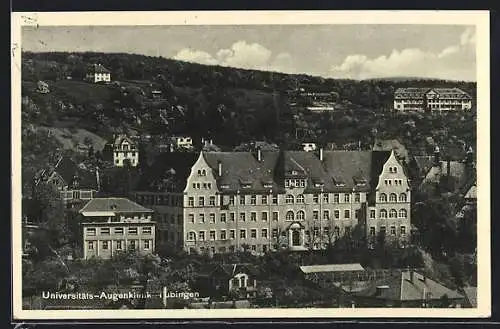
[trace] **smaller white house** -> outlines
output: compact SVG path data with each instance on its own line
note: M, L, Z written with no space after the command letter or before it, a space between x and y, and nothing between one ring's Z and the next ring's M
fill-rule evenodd
M173 135L172 140L177 147L178 148L190 149L193 148L193 141L191 137L185 136L174 136Z
M86 80L93 83L104 82L111 82L111 72L107 69L101 64L93 64L87 72L86 76Z
M314 143L302 143L303 149L304 151L308 152L315 151L317 149L317 145Z
M114 139L113 150L113 162L115 167L123 167L128 160L130 166L134 167L138 165L139 159L139 154L138 149L135 143L128 137L124 135L119 135Z

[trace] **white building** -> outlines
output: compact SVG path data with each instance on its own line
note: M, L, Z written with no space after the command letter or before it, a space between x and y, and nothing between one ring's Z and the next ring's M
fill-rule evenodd
M317 145L314 143L302 143L303 149L303 150L307 152L314 151L317 149Z
M398 111L424 111L422 110L439 111L468 110L472 109L472 99L470 95L458 88L398 88L394 94L394 109Z
M114 166L119 167L123 167L126 162L129 161L129 164L133 167L137 166L139 161L139 154L138 149L135 143L128 137L124 135L118 135L115 139L113 145L113 160Z
M90 70L88 70L86 76L86 80L93 83L104 82L110 82L111 80L111 72L107 69L101 64L95 64L91 66Z

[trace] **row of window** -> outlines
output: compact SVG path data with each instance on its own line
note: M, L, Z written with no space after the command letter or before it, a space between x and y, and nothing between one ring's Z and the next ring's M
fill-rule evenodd
M288 188L297 188L299 187L304 188L306 184L306 180L304 179L286 179L285 182L285 187Z
M107 235L111 234L111 228L107 227L102 227L99 231L100 235ZM95 228L86 228L86 232L87 236L96 236L97 234L97 229ZM124 234L125 228L121 227L117 227L113 228L113 234L117 234L120 235ZM136 227L129 227L126 232L130 235L137 235L138 233L138 228ZM152 234L152 227L142 227L141 233L145 235L150 234Z
M305 204L306 197L302 194L295 197L292 195L286 195L285 200L285 204ZM258 199L257 195L253 195L249 196L239 196L239 204L244 205L248 204L253 205L258 205ZM341 203L341 200L345 203L351 203L351 194L347 193L343 194L343 198L341 199L341 194L335 193L333 196L333 203ZM267 205L269 201L269 195L260 195L260 205ZM206 196L199 196L197 202L197 206L203 207L206 203ZM209 196L208 201L208 206L216 206L216 196ZM330 196L328 193L324 193L322 197L322 203L330 203ZM320 204L320 194L313 194L313 204ZM188 197L188 206L193 207L195 206L195 197ZM228 201L228 205L235 205L236 196L229 196ZM354 202L361 202L361 193L354 193ZM278 195L272 195L271 204L278 205Z
M397 173L397 167L393 166L392 166L390 167L389 168L389 172L392 173Z
M212 188L212 184L210 183L192 183L192 188L195 189L202 189L200 188L206 189L210 189Z
M92 199L94 195L93 191L88 191L74 190L72 191L61 191L61 195L64 200L72 199L76 199L76 200L80 199L83 200Z
M408 214L406 209L400 209L399 212L395 209L391 209L388 211L385 209L381 209L379 212L379 218L407 218ZM375 219L376 217L376 211L374 210L370 210L370 219Z
M132 151L131 152L127 151L121 151L125 154L123 156L125 157L129 157L129 152L131 157L135 157L136 156L136 152ZM115 157L119 157L120 156L119 152L115 151Z
M159 216L161 222L166 224L169 223L172 225L182 225L182 222L183 218L182 214L177 215L177 221L176 223L176 218L174 214L163 214Z
M131 158L130 163L132 166L136 165L136 161L135 159L132 159ZM120 164L120 160L118 159L116 159L115 162L115 164L119 165ZM127 160L129 159L124 159L123 162L124 164L126 160Z
M236 246L232 245L227 247L222 246L217 249L213 246L207 247L202 247L204 246L199 247L200 252L205 252L205 250L210 251L213 253L219 252L220 253L224 253L228 252L232 253L236 251ZM248 245L249 250L253 251L254 252L261 251L265 253L269 250L268 245L262 244L264 245ZM195 252L196 248L190 248L190 252L193 253ZM245 249L242 247L240 247L240 251L241 250Z
M182 206L183 200L183 196L175 195L170 195L166 194L168 195L137 195L136 197L136 201L141 204L144 205L156 205L177 206Z
M395 236L396 234L396 226L390 226L390 235ZM369 231L370 236L375 236L376 234L376 227L372 227L374 226L370 227L370 233ZM406 235L406 226L400 226L400 235ZM381 233L379 234L385 235L386 233L386 228L385 226L381 226L379 232Z
M302 221L306 220L306 214L304 210L299 210L296 212L290 210L286 212L285 221ZM221 213L218 220L222 223L226 223L227 221L234 222L236 219L236 212L231 212L229 213ZM205 223L206 219L206 213L198 213L198 223ZM266 210L260 213L260 219L263 221L268 221L269 214ZM239 221L243 222L247 222L247 213L243 212L239 212ZM343 211L343 219L351 219L351 212L350 208ZM323 210L322 218L325 220L331 219L330 214L330 210ZM209 223L216 223L216 213L210 213L208 217ZM333 211L333 219L341 219L341 211L337 209ZM272 221L279 221L279 212L275 210L272 214ZM257 212L250 212L250 221L255 222L257 221ZM319 210L313 210L313 220L319 220L320 213ZM188 222L195 223L195 215L191 213L188 216ZM355 211L355 217L358 218L358 212Z
M401 179L385 179L384 182L385 185L388 186L392 186L394 181L394 186L402 186L403 182L403 180Z
M398 195L394 193L389 194L389 198L386 193L380 193L379 196L379 202L388 202L389 199L389 202L407 202L407 194L405 193L400 193L398 199Z
M115 245L113 250L123 250L125 247L125 241L123 240L109 241L111 240L100 241L100 250L110 250L112 247L113 241ZM152 240L142 240L142 250L150 250L152 246ZM128 248L133 250L137 248L140 240L128 240ZM94 250L97 246L98 241L88 241L87 246L88 250Z

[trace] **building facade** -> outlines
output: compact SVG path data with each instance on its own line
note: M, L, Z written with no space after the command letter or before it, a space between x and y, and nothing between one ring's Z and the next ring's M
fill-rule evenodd
M446 111L469 110L472 108L472 99L470 95L458 88L398 88L394 94L394 110L399 111Z
M163 170L153 169L151 175L162 177L162 182L152 180L133 193L137 202L155 209L165 221L159 227L159 243L163 243L164 234L160 231L168 228L168 242L187 251L231 252L244 249L258 253L284 248L295 250L322 249L343 237L350 237L355 227L360 226L364 235L375 236L384 230L403 246L410 236L410 191L405 171L393 152L351 151L324 151L320 148L319 152L291 151L215 152L202 152L195 154L177 154L177 160L181 155L184 161L176 161L173 152L158 161Z
M140 253L152 253L155 249L155 223L152 218L153 210L141 206L125 198L95 198L87 203L79 212L82 217L81 225L82 229L83 258L87 259L94 257L109 259L118 252L123 252L129 250L134 250Z
M111 72L107 69L101 64L95 64L90 67L86 74L86 80L93 83L106 82L110 82L111 80Z
M119 135L114 139L113 146L113 162L115 167L123 167L127 161L131 167L135 167L139 164L139 154L137 145L129 138L124 135Z

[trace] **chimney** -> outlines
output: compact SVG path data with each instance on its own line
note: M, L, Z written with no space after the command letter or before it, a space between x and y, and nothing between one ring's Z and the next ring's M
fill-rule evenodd
M214 140L210 139L209 144L212 145L213 145L213 141Z
M412 269L410 269L410 282L412 282L413 284L415 275L414 273L414 270Z
M258 147L257 150L257 161L260 162L262 161L262 152L260 147Z
M323 150L322 146L319 150L319 157L320 161L323 161Z
M218 162L218 176L221 177L222 175L222 164L220 160Z

